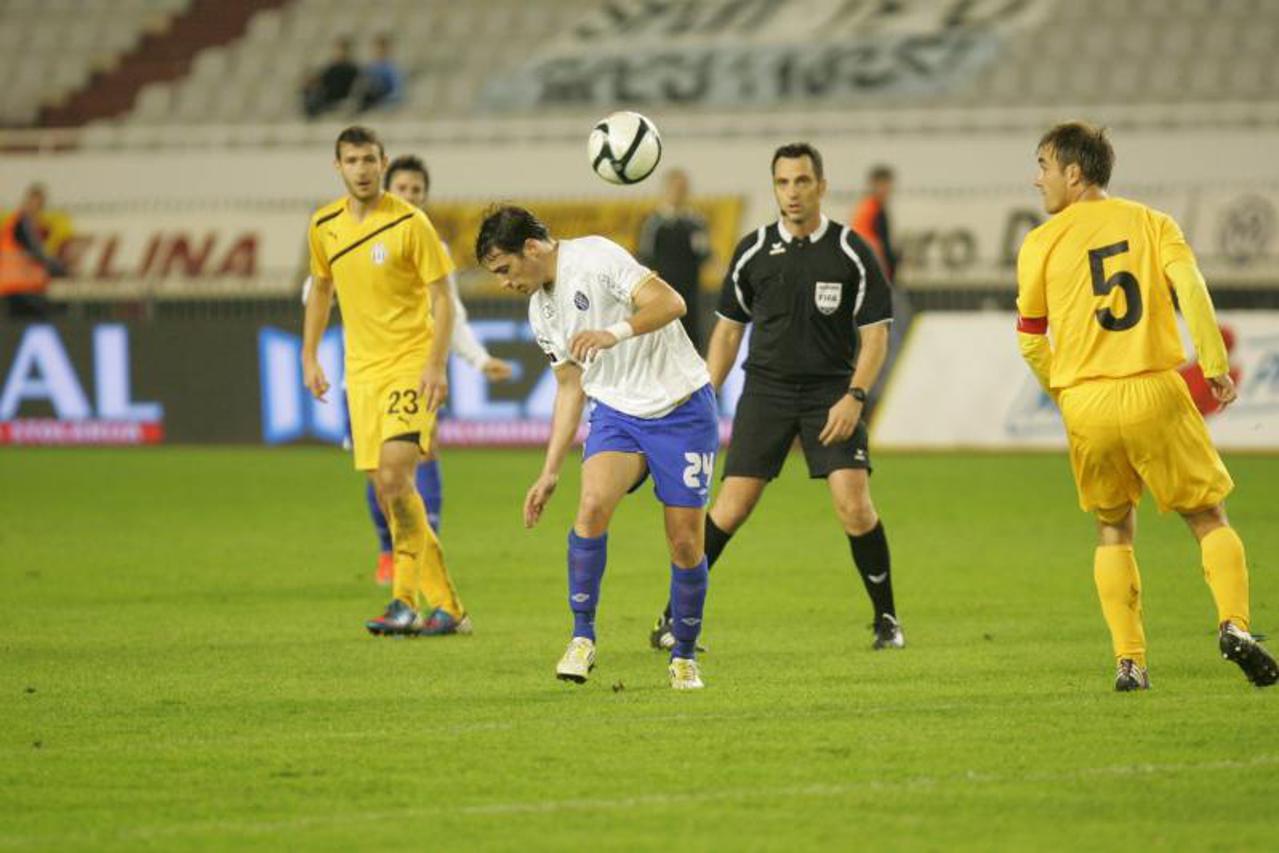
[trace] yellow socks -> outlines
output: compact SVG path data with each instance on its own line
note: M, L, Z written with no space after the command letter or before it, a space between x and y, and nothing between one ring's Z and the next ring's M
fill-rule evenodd
M384 509L392 535L394 566L393 597L416 609L423 555L427 548L426 536L429 530L424 504L415 490L401 500L389 501Z
M1116 660L1127 658L1134 660L1139 666L1146 667L1146 645L1142 618L1140 577L1132 546L1128 545L1097 546L1094 559L1094 577L1104 617L1109 627Z
M453 585L444 562L442 550L438 538L426 522L424 506L415 492L414 497L422 517L422 522L425 533L420 576L420 590L430 609L441 608L457 619L461 618L464 612L461 602Z
M1200 541L1204 574L1205 579L1211 589L1218 611L1218 622L1229 621L1242 630L1249 631L1249 585L1244 546L1240 538L1232 528L1223 526L1205 535Z

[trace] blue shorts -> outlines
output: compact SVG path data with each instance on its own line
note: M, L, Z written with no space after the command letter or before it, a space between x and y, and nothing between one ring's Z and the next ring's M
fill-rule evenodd
M683 507L705 507L708 502L715 455L718 448L718 418L715 398L709 383L697 391L685 402L664 417L648 419L628 415L597 401L591 411L583 458L607 451L642 454L654 479L656 496L663 505Z

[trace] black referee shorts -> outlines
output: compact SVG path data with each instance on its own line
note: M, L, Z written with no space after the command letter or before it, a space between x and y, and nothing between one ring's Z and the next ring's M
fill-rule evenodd
M786 384L747 377L734 419L732 437L723 475L772 480L779 474L795 437L799 436L811 478L825 478L833 471L843 469L871 469L866 424L860 420L849 440L830 446L824 446L817 440L826 423L830 408L847 392L848 382L844 379L814 383Z

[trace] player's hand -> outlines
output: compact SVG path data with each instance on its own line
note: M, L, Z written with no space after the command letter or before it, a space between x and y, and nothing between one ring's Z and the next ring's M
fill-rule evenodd
M488 381L493 382L509 380L513 375L513 367L510 362L490 357L484 363L480 369Z
M316 359L303 356L303 374L304 384L314 397L322 402L325 402L325 395L331 386L328 381L321 366Z
M612 333L605 331L589 331L581 331L573 337L569 346L572 357L580 364L585 364L596 356L598 352L611 348L617 344L618 340Z
M1220 376L1206 378L1214 397L1223 409L1232 403L1237 399L1237 391L1232 377L1227 373Z
M419 398L425 402L428 411L434 412L447 401L449 386L446 369L442 366L428 365L421 376L419 391Z
M526 528L532 528L539 521L544 508L553 494L558 482L558 476L549 474L542 474L529 490L524 501L523 514L524 523Z
M827 421L818 437L820 443L824 446L829 446L846 441L852 436L861 416L863 404L846 393L841 399L829 409Z

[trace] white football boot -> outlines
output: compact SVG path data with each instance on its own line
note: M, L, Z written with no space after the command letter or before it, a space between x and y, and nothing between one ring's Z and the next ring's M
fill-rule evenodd
M695 690L704 688L704 684L701 679L698 665L695 660L683 658L672 658L669 667L670 684L674 690Z
M581 637L573 637L556 667L556 677L561 680L570 681L580 684L584 684L594 666L596 654L594 641Z

